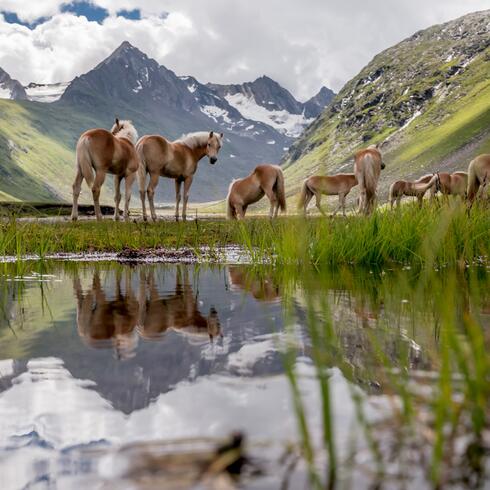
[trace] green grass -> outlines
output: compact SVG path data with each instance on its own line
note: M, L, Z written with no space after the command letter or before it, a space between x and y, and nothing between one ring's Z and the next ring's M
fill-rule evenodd
M46 254L60 252L118 252L125 248L143 249L163 247L220 247L233 244L241 245L258 261L269 260L277 263L334 264L384 264L392 262L422 265L468 263L478 260L487 260L490 255L490 214L487 208L475 206L468 214L466 207L457 201L445 206L425 206L421 210L410 204L395 212L380 211L367 218L360 216L333 219L289 217L271 221L266 218L232 222L221 220L179 222L163 221L156 223L134 223L114 222L108 219L98 223L94 221L56 223L5 221L0 224L0 255Z
M311 341L310 352L317 375L321 406L307 408L322 412L324 436L319 446L314 444L312 434L320 429L309 424L300 394L301 378L294 370L294 346L285 354L285 363L297 414L298 429L302 439L313 488L332 488L350 471L361 472L354 459L360 442L364 438L368 451L362 455L363 467L370 468L364 478L375 488L382 483L412 481L416 474L425 481L428 487L441 488L450 483L463 486L482 487L489 481L484 469L488 461L488 443L485 439L490 423L490 371L489 338L485 328L485 306L488 302L488 275L482 268L452 269L442 272L427 270L421 274L415 271L368 271L346 267L339 269L321 269L315 273L303 268L277 272L283 285L284 303L291 305L299 301L292 292L299 288L304 293L301 302L307 313L306 325ZM362 394L355 386L351 391L352 402L356 407L357 424L354 435L353 460L341 460L334 446L336 422L332 408L329 371L331 367L339 368L347 380L364 388ZM365 402L373 379L380 386L391 415L374 421L368 414ZM363 329L342 320L342 305L325 295L325 291L348 291L348 312L372 314ZM409 342L404 342L399 331L405 331L409 338L417 342L422 361L429 365L433 381L425 383L417 378ZM297 308L286 308L291 326L306 322L294 316ZM413 331L406 331L404 303L408 303Z

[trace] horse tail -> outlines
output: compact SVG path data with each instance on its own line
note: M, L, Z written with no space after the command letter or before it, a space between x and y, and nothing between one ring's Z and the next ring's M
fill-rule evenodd
M76 151L76 158L77 166L81 173L83 177L86 181L89 188L91 188L94 180L94 176L93 171L94 166L92 156L90 150L90 141L88 136L82 136L77 144Z
M475 159L470 162L468 169L467 197L468 201L471 206L477 194L480 184L476 171L476 165L477 161Z
M276 168L277 172L276 181L276 196L278 200L281 211L286 212L286 204L285 187L284 176L281 169L278 165Z
M303 209L306 202L307 198L313 195L313 193L310 188L308 184L308 179L306 179L303 183L303 184L298 201L298 206L297 204L298 209Z
M136 151L138 158L139 163L138 164L138 181L140 192L144 194L145 190L147 170L147 165L144 153L144 142L140 139L136 145Z
M235 181L236 180L233 180L229 187L229 189L228 194L226 199L227 213L227 218L231 220L237 218L236 214L236 210L234 206L231 203L231 194L233 185Z
M374 167L375 163L370 155L365 157L367 159L363 169L362 176L364 187L366 194L366 211L370 212L376 196L377 180Z
M395 195L395 190L396 182L393 182L390 187L389 192L389 202L392 204L396 196Z

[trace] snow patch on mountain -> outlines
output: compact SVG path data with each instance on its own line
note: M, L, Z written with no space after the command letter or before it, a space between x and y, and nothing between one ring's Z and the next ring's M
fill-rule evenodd
M70 82L66 83L42 84L30 83L28 86L24 87L28 96L29 100L39 102L47 103L51 103L56 101L60 99Z
M270 110L258 104L253 96L248 97L241 93L236 93L224 97L229 104L240 112L245 119L261 122L267 124L283 134L292 137L296 137L300 135L305 127L314 120L312 118L308 118L303 114L292 114L284 110Z
M201 111L216 122L218 122L218 118L222 118L222 121L229 124L232 124L232 120L229 117L229 113L225 110L216 106L210 105L205 105L200 108Z

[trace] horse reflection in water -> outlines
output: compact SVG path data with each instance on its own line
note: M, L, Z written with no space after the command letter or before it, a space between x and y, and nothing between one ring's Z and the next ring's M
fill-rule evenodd
M240 290L250 292L255 299L260 301L269 302L279 301L281 297L280 287L271 274L259 274L251 268L246 266L230 266L228 269L228 274L231 290Z
M130 275L129 270L124 276L124 291L122 287L122 278L120 272L116 273L113 295L108 295L102 284L99 272L95 271L93 276L92 287L84 294L79 276L74 279L74 289L77 300L77 328L80 336L90 347L102 348L113 347L120 358L128 358L134 355L138 340L135 330L139 316L139 303L131 288Z
M153 269L145 269L140 272L139 278L138 295L133 290L133 271L127 270L122 274L120 270L103 285L98 271L94 272L92 284L87 292L83 291L80 279L77 275L73 282L77 303L77 327L79 335L89 346L97 348L113 347L118 358L127 359L134 356L140 335L146 339L160 339L169 329L177 330L197 339L223 337L217 310L213 306L206 317L198 309L198 294L194 294L189 278L188 269L177 268L175 289L172 295L164 297L158 292Z
M172 329L180 331L194 337L208 336L211 342L216 337L222 337L220 322L216 309L212 306L206 318L198 309L198 293L194 293L189 278L189 269L177 267L174 295L162 297L157 288L154 274L152 270L147 275L143 269L140 275L140 291L139 295L140 311L138 330L141 336L148 339L160 338L167 330Z

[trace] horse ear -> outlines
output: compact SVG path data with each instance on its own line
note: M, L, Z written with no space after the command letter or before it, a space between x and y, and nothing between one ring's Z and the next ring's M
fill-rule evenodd
M212 138L214 134L214 133L212 130L209 134L209 138Z
M115 118L115 123L118 127L119 125L119 120L116 116Z

